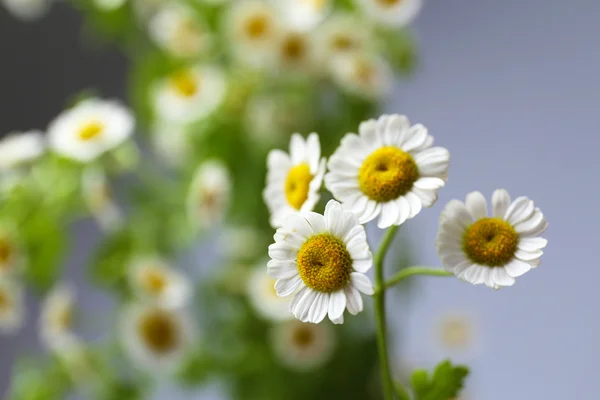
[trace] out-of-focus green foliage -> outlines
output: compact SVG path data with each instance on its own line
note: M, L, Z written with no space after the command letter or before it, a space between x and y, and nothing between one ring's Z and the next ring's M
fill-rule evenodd
M415 400L448 400L457 397L463 387L465 379L470 371L466 366L458 365L453 365L449 359L437 365L431 377L426 370L415 370L412 376L412 385L414 389L415 396Z

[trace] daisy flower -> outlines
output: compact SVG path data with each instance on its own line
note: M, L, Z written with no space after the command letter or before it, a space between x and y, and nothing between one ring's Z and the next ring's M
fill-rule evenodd
M442 315L437 322L437 327L436 331L438 340L444 349L452 351L464 351L471 347L473 347L475 339L475 323L472 317L463 313L453 313L451 314Z
M334 82L346 91L353 94L371 99L379 99L383 98L389 94L394 82L392 70L387 62L382 58L373 54L361 51L353 51L346 54L340 54L331 61L330 66L330 74Z
M47 13L50 7L51 3L49 0L2 0L2 3L8 12L18 19L25 21L31 21L39 19Z
M25 266L27 262L27 257L19 242L15 228L5 225L0 225L0 277L13 276L21 271Z
M331 357L336 345L335 335L330 324L315 324L303 323L296 320L286 322L273 326L271 334L274 354L281 363L291 369L301 371L305 371L317 368L325 364Z
M229 172L226 167L222 162L214 160L203 162L195 173L187 198L187 209L189 218L194 225L204 228L210 227L222 220L229 207L232 184Z
M358 4L362 11L373 20L383 25L400 28L409 25L415 18L418 14L422 6L423 0L358 0Z
M261 264L259 267L254 269L251 273L247 283L247 292L250 302L257 314L268 320L277 321L290 320L292 316L289 311L290 300L286 298L279 297L274 287L277 280L265 274L264 265Z
M181 69L158 81L153 88L153 99L155 112L159 118L171 123L187 123L202 119L210 115L222 104L227 92L227 80L224 72L216 66L204 65L197 65L193 67Z
M207 50L212 42L212 37L208 28L199 16L195 14L193 10L180 4L170 4L161 8L151 19L149 25L149 32L151 37L163 50L176 57L187 58L193 57Z
M7 278L0 278L0 333L8 334L13 333L21 327L24 321L25 311L24 297L22 287L14 280Z
M253 259L255 255L262 254L263 244L261 238L261 231L251 226L226 226L218 237L218 242L217 244L218 250L222 257L231 260L244 260Z
M326 206L324 215L311 212L291 214L283 221L282 227L278 229L274 237L276 243L269 245L269 255L271 259L267 265L269 275L277 280L275 287L278 296L285 297L295 293L294 297L290 305L290 311L298 319L304 322L320 323L328 314L330 320L337 324L343 323L345 308L354 316L363 310L363 302L359 291L369 296L374 293L371 282L365 274L372 266L372 255L369 249L364 228L358 221L353 213L343 210L338 202L331 200Z
M321 59L330 62L337 57L363 51L367 49L373 40L371 30L367 27L361 26L361 29L355 29L363 23L358 16L352 14L342 13L338 13L325 20L323 24L316 30L316 37L320 40L315 40L317 50Z
M268 4L262 1L248 0L232 3L226 15L226 19L224 25L228 29L229 43L231 43L234 54L239 61L254 67L264 67L273 64L273 49L275 48L280 31L280 25L275 10Z
M29 131L27 132L16 132L10 133L6 136L0 139L0 171L4 172L13 170L23 165L28 164L34 161L44 154L46 146L42 131Z
M505 189L499 189L494 192L492 198L492 215L488 217L488 207L485 199L480 192L473 192L467 195L465 204L455 199L448 203L440 216L440 227L436 240L438 253L446 270L453 273L460 279L473 284L484 284L489 287L497 289L503 286L512 286L515 282L515 278L540 265L542 252L548 241L540 237L548 225L541 211L535 207L534 202L526 197L518 197L513 202Z
M72 287L68 285L62 284L52 289L42 302L39 323L39 332L42 341L47 348L53 351L59 351L70 345L74 340L74 336L72 333L72 328L75 311L75 295Z
M293 134L289 146L289 155L281 150L272 150L269 154L267 160L267 172L266 185L263 195L264 200L268 207L271 215L270 220L271 225L276 228L280 226L287 215L300 211L312 211L320 198L319 191L321 187L325 170L325 158L321 158L321 152L319 138L316 133L311 133L305 141L299 134Z
M279 0L277 3L279 10L286 24L294 28L302 31L309 32L325 19L331 10L333 5L333 0Z
M102 229L109 232L114 231L120 227L122 223L122 216L121 211L116 203L104 171L96 167L90 167L85 169L82 175L82 190L84 200L88 208Z
M131 261L128 267L128 277L130 286L140 301L151 302L166 308L176 308L184 306L189 302L191 295L191 288L189 282L186 277L178 271L169 266L166 260L160 258L155 256L138 256Z
M187 313L179 309L166 309L155 305L129 304L122 312L120 321L121 339L125 351L131 359L142 369L147 369L158 372L171 372L179 366L185 357L193 337L192 325Z
M330 159L328 165L329 171L325 177L325 183L336 199L340 200L346 209L354 211L361 225L378 217L378 227L383 229L393 225L400 225L420 212L423 207L431 207L437 199L437 190L445 185L450 155L446 149L439 147L432 147L433 139L425 127L419 124L411 126L409 121L405 116L395 115L385 115L376 120L371 120L361 123L358 134L348 134L342 139L341 144Z
M191 150L188 138L186 125L170 123L166 121L157 121L151 128L151 139L154 151L169 167L178 168L185 166L190 157Z
M72 108L63 112L48 126L48 138L50 148L55 152L65 157L85 163L93 161L104 153L115 148L132 136L135 125L134 117L128 109L118 102L98 99L89 99L81 102Z
M279 36L275 48L276 54L276 58L275 62L281 72L307 72L315 67L316 54L314 45L311 36L307 33L295 30L284 30Z

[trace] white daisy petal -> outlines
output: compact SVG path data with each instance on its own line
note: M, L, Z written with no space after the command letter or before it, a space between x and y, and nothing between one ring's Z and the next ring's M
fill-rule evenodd
M267 264L267 273L270 277L277 278L287 279L292 277L298 274L296 264L294 260L283 261L272 259Z
M385 229L394 224L400 215L398 208L394 202L390 202L382 204L382 209L381 213L379 217L377 226L381 229ZM404 215L408 216L408 212Z
M374 290L373 286L371 282L367 276L361 273L357 272L352 272L350 280L353 286L361 292L367 295L374 295Z
M525 237L520 239L518 246L518 248L527 251L533 251L540 250L546 247L548 242L546 239L539 237L535 237L529 238Z
M493 269L492 268L490 275L492 275L492 278L496 286L512 286L515 282L514 278L508 275L504 268L497 267Z
M361 296L359 292L353 285L349 284L344 287L344 293L346 297L347 304L347 308L350 314L355 315L363 311L363 301Z
M524 274L530 270L531 266L526 262L516 259L514 259L506 265L504 267L508 275L514 278L518 277Z
M422 189L433 190L438 189L444 186L445 184L444 180L440 178L434 177L422 177L417 180L414 184L416 188Z
M507 191L503 189L498 189L493 192L492 198L493 216L497 218L504 218L507 210L511 203L511 199Z
M543 215L540 210L535 210L531 216L526 220L519 223L514 226L516 232L520 234L523 237L534 237L540 235L546 229L547 225Z
M343 314L346 307L346 297L343 290L339 290L330 294L330 300L329 304L328 313L330 320L334 321L339 319Z
M324 319L328 312L329 302L329 293L318 293L315 301L314 301L310 311L308 319L310 323L315 323L315 324L320 322Z
M289 296L291 294L296 290L302 281L301 277L297 275L293 277L288 279L278 279L275 285L275 287L278 296L283 297Z
M481 219L487 217L487 206L486 201L483 195L479 192L475 191L468 194L466 198L466 202L465 203L466 207L472 216L476 219Z
M519 197L513 201L507 210L504 219L513 225L523 221L530 217L534 210L534 206L533 202L526 197Z
M327 226L325 218L323 215L313 212L309 212L303 215L310 225L314 233L319 233L327 231Z
M471 215L468 211L463 203L457 200L451 200L446 206L442 212L441 218L451 220L463 228L467 227L473 223L473 219Z
M298 305L301 299L309 293L312 290L306 286L299 285L301 286L301 287L295 295L289 305L289 312L295 316Z

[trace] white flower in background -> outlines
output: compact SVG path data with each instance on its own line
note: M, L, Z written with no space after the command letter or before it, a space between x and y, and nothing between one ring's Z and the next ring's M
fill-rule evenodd
M28 164L34 161L44 154L46 147L44 136L41 131L29 131L27 132L13 132L0 139L0 172L6 172L17 168L23 165Z
M194 338L192 322L185 311L178 309L166 309L155 305L135 303L126 306L122 312L120 320L120 328L121 340L125 351L131 359L139 368L153 371L157 373L172 372L179 366L184 359Z
M114 231L120 227L123 221L121 211L116 202L106 176L103 170L97 167L87 167L82 174L82 192L84 200L88 208L102 229L109 232Z
M333 79L340 87L349 92L360 96L372 99L381 99L388 95L391 91L394 82L393 73L388 63L382 58L373 54L360 51L356 51L343 55L339 55L332 60L330 66L330 73Z
M48 0L2 0L2 3L8 12L17 18L26 21L32 21L40 18L47 13L52 2Z
M44 345L49 349L53 351L59 352L63 351L76 341L75 337L72 332L73 323L75 311L75 294L72 287L65 284L61 284L52 289L42 302L39 323L39 331L40 337Z
M319 191L321 187L325 170L325 158L321 158L321 152L319 140L317 133L312 133L305 141L298 133L291 136L289 155L280 150L273 150L269 153L267 161L267 172L266 185L263 195L264 200L268 207L271 215L270 222L273 227L279 227L287 215L300 211L311 211L320 199Z
M164 7L168 0L132 0L131 3L133 11L137 20L141 22L145 27L147 22L154 16Z
M363 26L364 24L357 15L346 13L337 13L326 20L317 30L315 36L318 38L315 42L320 59L327 63L329 63L337 57L366 51L373 42L372 33L368 26ZM362 27L357 30L357 26Z
M375 292L369 278L364 274L372 267L372 255L369 249L364 228L358 221L353 213L344 210L338 202L331 200L326 206L324 216L313 212L298 213L289 215L275 234L275 243L269 246L269 256L273 259L267 264L269 276L278 279L275 286L278 296L285 297L295 293L289 308L296 318L304 322L320 323L328 314L331 321L337 324L343 323L345 308L354 316L363 310L363 302L359 291L369 296Z
M436 330L437 338L439 342L445 350L462 352L474 346L475 338L475 324L472 317L463 313L449 313L441 316L437 322Z
M27 263L27 257L19 241L15 228L8 225L0 225L0 278L2 277L13 276L21 272Z
M247 292L250 302L257 314L266 319L273 321L280 321L292 319L293 315L289 312L290 299L279 297L275 289L276 280L265 273L264 264L261 264L259 267L254 269L251 273L247 283Z
M488 210L486 200L480 192L468 193L465 203L454 199L446 205L440 217L440 227L436 240L438 253L446 270L453 273L462 280L474 284L484 284L494 289L515 284L515 279L541 264L542 249L547 245L547 240L540 237L548 225L541 211L535 207L534 202L526 197L519 197L512 202L507 190L501 189L495 191L492 197L492 215L488 217Z
M112 11L122 7L126 2L126 0L94 0L94 3L98 9L105 11Z
M183 167L189 159L191 150L188 138L186 125L174 123L170 123L166 121L156 121L151 130L151 136L154 152L163 159L168 166L176 168Z
M358 0L358 4L364 13L376 22L387 26L400 28L409 25L416 17L422 7L423 0Z
M280 32L280 24L276 13L272 6L262 1L249 0L247 1L238 1L232 3L226 17L224 25L228 31L229 40L234 54L239 61L254 67L265 67L273 64L274 60L274 52Z
M336 346L336 340L335 333L330 325L326 323L316 324L305 323L295 320L273 326L271 335L274 354L282 364L292 369L302 371L314 369L324 365L330 358Z
M129 284L135 294L140 301L153 303L166 308L177 308L186 306L190 299L192 294L190 284L187 278L180 272L171 267L166 260L155 256L137 256L128 264L128 274Z
M93 397L93 393L98 393L98 385L102 382L102 378L96 368L95 362L89 348L82 340L72 334L68 340L59 342L59 345L51 349L64 370L72 381L77 385L77 392L88 395L84 398L89 398Z
M275 49L276 53L276 57L275 62L281 72L307 72L314 71L316 66L316 51L310 34L294 30L286 30L281 33L278 38Z
M89 99L81 102L72 108L65 111L52 121L48 128L49 147L55 152L65 157L82 162L90 162L106 152L115 148L132 136L135 126L135 120L129 109L116 101L109 101L98 99Z
M175 4L168 4L158 10L149 23L149 32L151 37L163 50L176 57L181 57L186 58L193 57L208 50L212 42L212 36L205 22L192 9L177 3Z
M10 334L20 329L24 321L25 311L24 296L22 288L18 282L8 278L0 277L0 334Z
M249 226L226 226L218 237L218 246L220 254L224 257L231 260L245 260L253 258L259 253L264 251L263 244L261 240L261 232L256 228Z
M313 29L326 18L332 8L333 4L333 0L276 0L275 3L286 24L292 28L307 32Z
M212 160L202 163L195 172L187 198L187 209L189 218L194 225L204 228L212 227L216 223L221 222L229 207L232 183L227 167L221 161Z
M162 79L154 85L153 95L154 107L158 117L169 123L183 123L192 122L207 117L212 113L222 104L227 92L227 80L223 71L216 66L204 65L199 65L179 70Z
M347 134L342 140L340 146L331 157L328 164L329 171L325 177L325 183L336 199L340 200L346 209L355 212L360 223L366 223L378 217L378 227L383 229L393 225L400 225L420 212L423 207L431 207L437 199L437 190L445 185L450 155L446 149L439 147L432 147L433 139L424 126L419 124L411 126L409 121L405 116L395 115L385 115L376 120L372 119L362 123L359 128L359 135Z

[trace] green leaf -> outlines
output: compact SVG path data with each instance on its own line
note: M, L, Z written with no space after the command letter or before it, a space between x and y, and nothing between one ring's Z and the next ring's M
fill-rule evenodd
M126 265L131 255L133 248L133 241L129 231L123 230L115 233L108 237L99 247L94 257L92 271L92 275L95 281L106 286L113 286L119 283L121 279L124 275L126 270Z
M415 395L415 400L448 400L457 397L463 387L464 380L470 372L466 366L458 365L452 365L451 360L446 360L438 365L435 370L432 377L429 377L427 371L423 370L417 370L413 373L411 381Z

